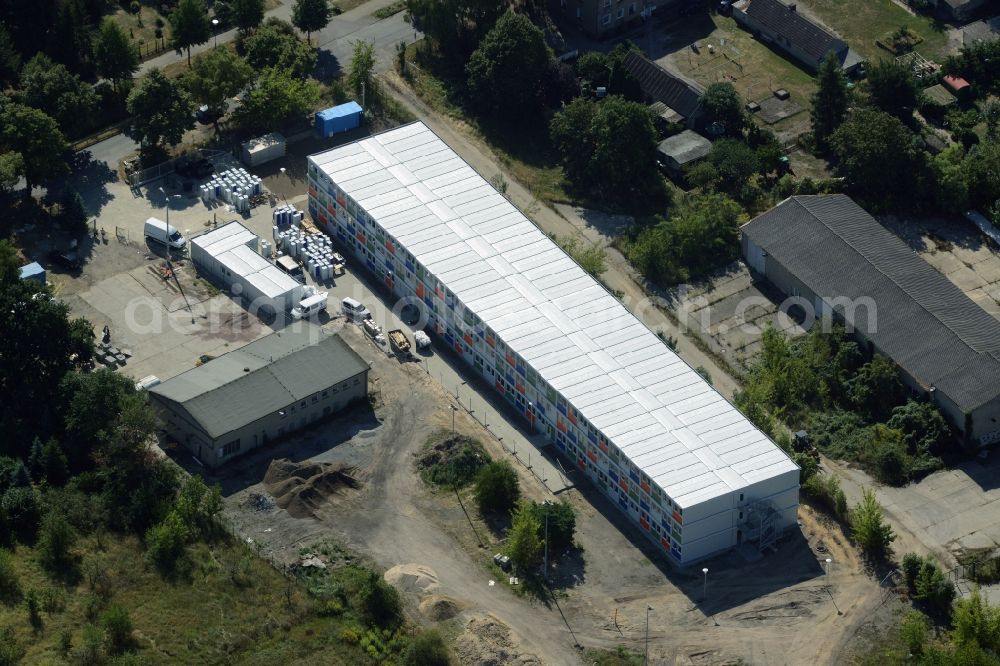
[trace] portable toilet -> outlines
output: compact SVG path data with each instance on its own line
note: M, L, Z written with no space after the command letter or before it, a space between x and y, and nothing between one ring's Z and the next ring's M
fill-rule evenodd
M352 101L318 112L315 117L316 129L320 136L327 137L359 127L361 123L362 107L353 101Z

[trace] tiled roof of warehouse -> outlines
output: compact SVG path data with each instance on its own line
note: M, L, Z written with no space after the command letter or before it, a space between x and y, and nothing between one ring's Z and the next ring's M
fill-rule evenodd
M264 337L165 381L148 391L181 404L213 439L253 422L301 399L352 377L367 369L367 365L339 336L329 334L313 324L301 323Z
M535 370L681 506L689 506L797 468L787 456L555 244L422 123L418 122L312 157L319 167Z
M646 58L640 53L634 50L628 52L622 61L624 68L638 80L645 95L664 104L684 117L691 117L697 110L704 91L698 86L683 79Z
M826 298L843 297L850 299L869 297L875 302L874 332L868 332L869 316L868 308L857 308L853 323L881 350L925 386L934 386L968 412L1000 394L1000 323L846 195L814 196L793 196L743 226L742 232L817 294Z
M785 36L794 45L818 61L830 50L839 51L847 46L845 42L801 14L791 5L787 5L779 0L748 0L743 11L774 34Z

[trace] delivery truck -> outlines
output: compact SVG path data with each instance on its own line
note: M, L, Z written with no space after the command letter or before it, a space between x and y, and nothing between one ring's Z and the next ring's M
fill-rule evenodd
M186 240L178 230L164 221L154 217L149 217L145 223L144 228L144 236L148 239L166 246L173 249L183 249L186 244Z

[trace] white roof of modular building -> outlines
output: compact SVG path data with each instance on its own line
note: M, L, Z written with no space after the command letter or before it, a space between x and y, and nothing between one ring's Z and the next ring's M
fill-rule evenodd
M722 396L421 122L416 122L309 158L325 173L551 385L680 506L690 506L795 469L794 462Z
M212 231L192 239L191 243L212 256L231 272L242 277L267 297L278 298L297 288L299 283L256 252L251 245L256 245L259 240L257 236L237 221L233 221Z

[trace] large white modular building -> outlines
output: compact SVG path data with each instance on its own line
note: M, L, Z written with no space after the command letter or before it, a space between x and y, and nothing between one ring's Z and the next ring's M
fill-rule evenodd
M200 271L205 273L215 281L228 287L233 295L239 297L253 313L267 319L284 312L299 303L302 298L304 286L258 253L260 238L236 220L191 239L191 258Z
M542 432L677 564L687 564L745 542L765 547L796 522L800 471L790 458L487 182L422 123L417 122L309 157L309 212L318 225L333 236L397 296L420 304L432 331L493 386L538 432Z

